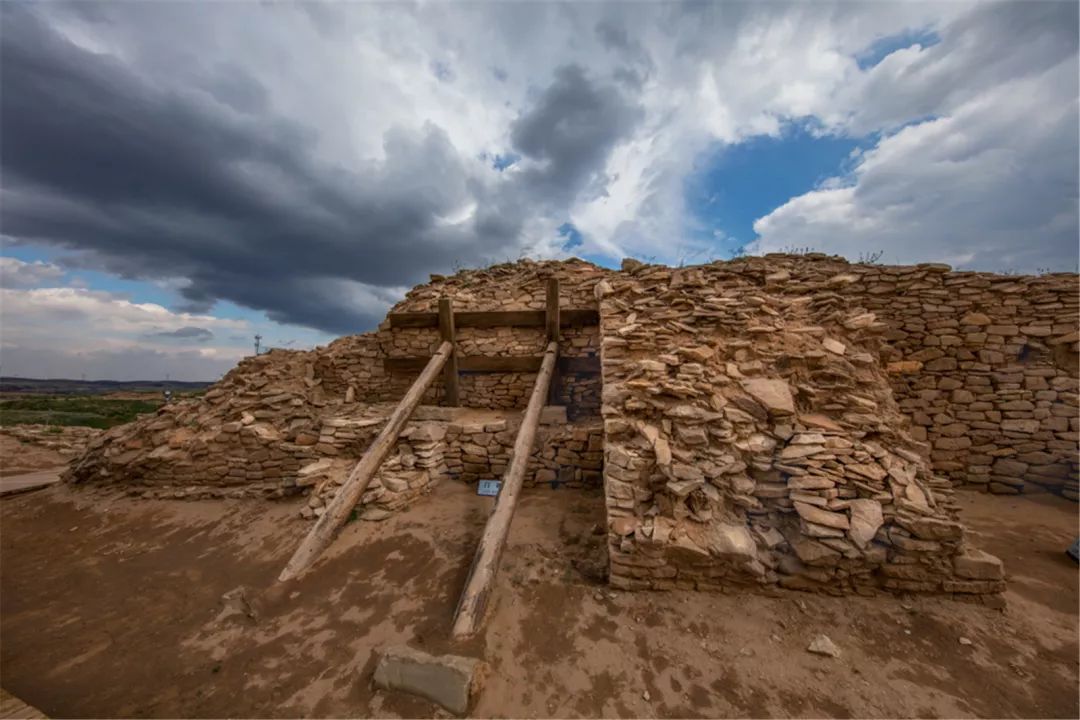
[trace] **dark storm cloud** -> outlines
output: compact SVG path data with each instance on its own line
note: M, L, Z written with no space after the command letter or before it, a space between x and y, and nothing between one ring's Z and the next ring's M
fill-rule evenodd
M642 109L632 103L613 86L597 85L586 76L582 68L572 65L559 68L555 74L555 80L540 96L532 109L517 119L510 130L514 150L539 164L525 172L524 180L530 191L552 200L566 202L598 180L606 159L617 142L630 133L643 117Z
M174 340L192 341L201 343L211 341L214 337L213 332L206 328L191 326L186 326L176 330L148 333L147 337L151 339Z
M315 160L316 130L274 115L268 108L267 91L257 80L222 65L203 72L204 84L170 90L151 83L111 55L92 53L74 44L38 16L39 8L5 3L0 51L0 153L4 182L0 203L4 234L18 241L54 245L71 251L65 262L133 278L187 278L184 309L206 311L220 298L267 312L272 319L333 332L359 331L375 325L397 288L424 280L428 272L488 261L500 253L517 252L523 219L603 179L598 173L615 142L633 126L640 114L612 88L594 86L579 68L564 68L512 130L518 151L537 162L532 169L493 188L471 179L457 151L441 128L429 125L420 130L393 129L384 136L384 160L346 168ZM474 220L456 225L442 221L476 203Z

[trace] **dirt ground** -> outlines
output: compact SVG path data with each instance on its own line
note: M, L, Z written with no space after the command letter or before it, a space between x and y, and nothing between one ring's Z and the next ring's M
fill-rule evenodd
M5 434L0 433L0 477L22 474L46 469L57 468L65 465L67 461L64 457L54 450L27 443Z
M57 487L0 501L0 673L5 688L53 717L446 716L439 708L409 696L372 690L370 682L379 647L400 642L433 652L484 653L493 670L473 716L646 717L805 716L866 717L1078 717L1078 567L1062 552L1077 534L1077 506L1059 498L962 495L966 519L977 543L1005 560L1010 580L1006 611L930 597L835 598L795 593L777 597L615 592L603 585L602 497L596 492L536 489L522 497L485 634L464 647L447 643L451 617L491 500L446 483L410 510L381 524L354 522L346 527L323 562L301 580L281 586L274 579L310 524L298 519L299 504L250 501L198 502L134 500L111 492ZM837 660L808 654L805 647L817 633L827 633L843 653ZM222 594L242 586L253 617L223 609Z

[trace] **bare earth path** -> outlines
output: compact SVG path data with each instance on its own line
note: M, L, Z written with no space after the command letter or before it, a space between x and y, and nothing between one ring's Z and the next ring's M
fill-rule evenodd
M1078 717L1077 566L1062 552L1077 534L1077 505L1049 496L1007 498L963 493L965 515L981 546L1003 558L1011 578L1005 612L934 598L835 598L793 593L775 598L682 593L621 593L599 583L603 540L591 531L604 515L600 494L546 489L526 492L513 527L487 633L465 648L448 646L449 624L489 502L462 487L446 484L404 514L380 524L350 523L319 566L298 582L280 587L274 579L309 525L297 518L297 503L148 501L60 486L0 501L0 669L4 687L51 716L417 716L440 712L423 701L370 689L375 648L402 642L431 651L485 652L494 672L473 714L484 716L951 716ZM827 633L843 652L839 660L810 655L805 646L819 632ZM240 585L246 598L225 609L220 597Z

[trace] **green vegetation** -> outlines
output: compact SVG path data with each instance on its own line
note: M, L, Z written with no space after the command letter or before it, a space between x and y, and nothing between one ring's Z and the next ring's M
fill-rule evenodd
M0 425L33 424L44 424L60 426L85 426L105 429L132 421L140 414L155 412L162 402L157 399L120 399L81 395L18 395L0 397Z

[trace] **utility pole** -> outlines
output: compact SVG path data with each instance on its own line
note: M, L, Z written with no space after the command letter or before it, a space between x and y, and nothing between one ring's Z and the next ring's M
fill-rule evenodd
M259 334L254 335L254 342L255 354L257 357L260 353L260 344L263 337Z

